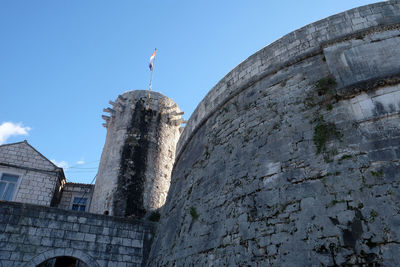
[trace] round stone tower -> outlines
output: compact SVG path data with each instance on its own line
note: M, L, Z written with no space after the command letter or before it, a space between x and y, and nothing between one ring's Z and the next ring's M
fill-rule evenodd
M170 183L170 176L174 161L176 144L180 135L180 126L183 121L181 117L183 113L171 99L159 93L142 90L135 90L119 95L115 102L109 101L112 106L103 110L111 115L102 117L106 121L103 125L107 128L107 135L100 162L90 211L96 213L127 217L141 218L149 212L159 209L164 204Z

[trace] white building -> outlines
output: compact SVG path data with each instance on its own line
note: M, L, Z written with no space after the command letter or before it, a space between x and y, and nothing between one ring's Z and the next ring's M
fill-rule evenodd
M26 141L26 140L22 142L0 145L0 200L10 201L62 208L83 211L88 211L94 186L85 184L67 183L63 169L54 164L33 147Z

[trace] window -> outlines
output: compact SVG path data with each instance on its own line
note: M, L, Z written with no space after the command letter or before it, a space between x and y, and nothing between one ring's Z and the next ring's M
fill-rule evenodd
M8 174L4 173L1 177L0 182L0 200L3 200L12 201L13 199L14 194L16 190L19 176L15 175Z
M87 198L79 197L74 197L72 205L72 210L81 211L85 212L87 203Z

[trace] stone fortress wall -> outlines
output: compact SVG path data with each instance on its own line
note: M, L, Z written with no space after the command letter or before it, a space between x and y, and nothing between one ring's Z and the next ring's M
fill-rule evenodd
M176 160L172 174L171 185L151 251L148 266L265 266L272 265L295 266L377 263L387 266L400 266L400 202L400 161L400 1L388 1L357 8L332 16L304 27L285 36L251 56L225 76L206 96L193 113L178 143Z
M136 218L141 218L160 208L164 203L168 192L171 172L175 156L176 144L180 135L180 126L183 121L181 117L183 113L171 99L159 93L140 90L126 92L119 96L115 102L110 101L112 107L104 110L111 115L102 117L106 120L107 136L99 167L90 210L91 212L103 214L105 211L114 216L132 216Z

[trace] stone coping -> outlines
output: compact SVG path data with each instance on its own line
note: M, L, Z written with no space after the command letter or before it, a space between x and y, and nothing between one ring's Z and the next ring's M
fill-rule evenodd
M34 217L39 214L42 216L48 217L49 219L60 220L61 217L67 221L75 222L73 221L79 221L79 217L80 218L92 219L97 222L94 224L98 225L97 221L101 221L105 224L109 224L110 222L114 222L133 226L138 225L154 230L157 224L153 222L141 220L137 220L128 218L111 216L71 210L66 210L58 208L18 202L0 201L0 213L4 215L8 215L19 216L28 214L29 216ZM8 213L7 209L10 209Z
M159 92L146 90L138 89L134 89L136 90L132 90L124 92L121 96L124 97L128 97L133 95L137 98L139 99L142 98L147 98L147 97L150 92L150 96L155 99L158 100L160 100L164 98L168 98L168 97Z
M65 185L76 186L82 186L93 187L94 185L95 184L91 184L81 183L71 182L67 181L65 184Z

